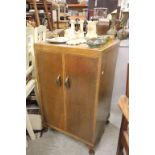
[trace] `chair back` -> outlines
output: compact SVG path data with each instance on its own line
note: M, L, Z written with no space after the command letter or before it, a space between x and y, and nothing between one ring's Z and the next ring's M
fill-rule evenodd
M33 60L34 54L34 28L32 27L27 27L26 30L26 68L27 70L30 66L30 64Z
M34 31L34 42L36 43L41 42L45 42L46 38L46 26L41 25L37 27L36 27Z

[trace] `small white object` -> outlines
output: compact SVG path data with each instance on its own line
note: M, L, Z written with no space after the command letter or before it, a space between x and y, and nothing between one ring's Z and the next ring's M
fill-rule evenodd
M88 31L86 37L86 38L90 39L93 38L97 38L96 27L96 25L97 21L88 21Z
M56 22L57 20L57 15L56 10L53 10L53 22Z
M75 39L76 38L75 31L75 20L71 20L71 28L69 29L68 36L70 39Z
M79 34L80 38L84 38L84 33L83 28L84 20L80 20L79 24L80 22L80 36Z
M39 13L44 13L44 10L39 10Z
M32 9L28 11L31 13L34 13L36 11Z
M68 41L68 38L64 37L57 37L53 38L47 38L46 41L53 43L64 43Z
M86 43L86 39L82 38L78 39L73 39L66 42L66 44L71 45L77 45Z

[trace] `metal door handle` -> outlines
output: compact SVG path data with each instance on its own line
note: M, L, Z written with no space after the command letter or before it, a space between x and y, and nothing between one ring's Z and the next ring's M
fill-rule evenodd
M67 76L64 83L66 87L66 88L70 88L71 85L69 77Z
M59 86L60 87L62 83L61 81L61 77L62 76L58 75L56 81L57 86Z

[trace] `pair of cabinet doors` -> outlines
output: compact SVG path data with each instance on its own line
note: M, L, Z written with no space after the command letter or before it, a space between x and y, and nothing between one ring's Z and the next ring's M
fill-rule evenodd
M94 57L72 54L68 54L70 53L65 54L49 51L36 51L36 55L38 75L38 80L40 89L41 101L42 109L46 124L50 127L54 127L62 130L88 142L93 142L94 129L95 121L95 105L97 86L98 61L98 58L92 58Z

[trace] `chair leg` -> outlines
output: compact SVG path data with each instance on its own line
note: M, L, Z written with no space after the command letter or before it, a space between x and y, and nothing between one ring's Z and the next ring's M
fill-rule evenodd
M123 128L124 130L126 126L126 122L127 123L124 117L122 117L121 125L119 134L118 143L116 155L124 155L123 150L123 146L121 140L123 132Z
M109 120L110 116L110 113L109 113L106 120L106 124L107 126L110 122Z
M30 137L32 140L35 140L36 138L32 128L31 123L28 116L27 111L26 113L26 127Z

